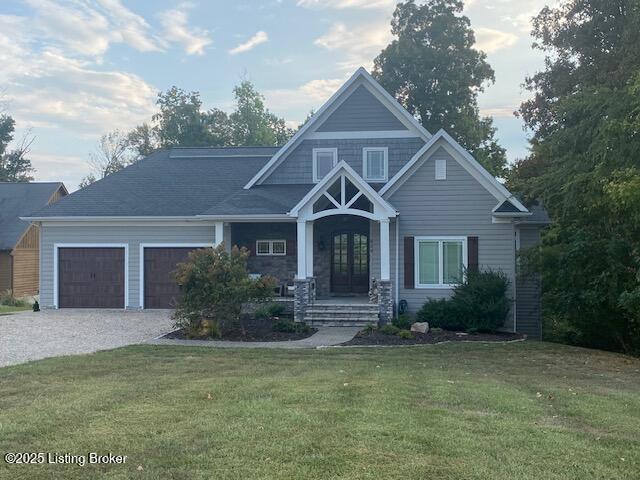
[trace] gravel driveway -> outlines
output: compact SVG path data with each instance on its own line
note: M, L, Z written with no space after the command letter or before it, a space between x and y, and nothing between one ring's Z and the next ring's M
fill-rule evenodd
M127 311L120 310L64 309L35 312L26 312L0 316L0 367L55 356L89 353L143 342L169 332L172 328L171 311L165 310Z

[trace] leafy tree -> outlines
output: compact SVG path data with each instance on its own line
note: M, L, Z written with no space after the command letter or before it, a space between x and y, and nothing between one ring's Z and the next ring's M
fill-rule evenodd
M468 18L462 15L463 3L458 0L428 0L419 6L412 0L397 5L391 24L392 33L396 38L375 58L373 75L409 112L417 116L426 129L433 132L443 128L468 149L483 166L494 175L501 176L504 172L506 164L505 150L500 146L495 138L496 130L490 117L480 117L477 98L485 83L494 81L494 72L486 60L486 53L474 49L475 37Z
M149 155L154 152L158 148L152 127L148 123L144 123L136 127L127 134L127 141L131 149L138 158L141 158Z
M120 170L133 163L137 159L131 154L128 135L124 134L118 130L117 130L101 136L95 153L90 154L90 158L89 162L92 168L92 172L81 180L79 187L84 188L97 180L105 177Z
M522 192L527 200L542 199L554 223L544 236L541 245L527 256L530 266L542 274L546 331L555 339L588 346L640 354L640 193L640 56L637 50L640 9L635 1L571 0L555 8L544 8L534 21L535 45L547 53L545 69L525 81L535 96L522 105L520 111L526 124L534 133L531 143L531 155L517 164L509 174L508 181L511 188Z
M176 280L182 287L182 295L174 315L177 327L186 329L188 335L194 337L223 335L228 328L239 326L244 334L246 334L241 315L242 305L249 302L265 302L273 295L275 281L272 277L250 278L247 268L248 251L234 246L229 254L221 244L216 249L201 249L190 253L188 261L178 265L175 276ZM209 321L215 322L212 326Z
M9 144L14 140L15 123L14 119L10 116L6 114L0 114L0 181L11 182L28 182L34 180L31 174L34 170L30 161L27 157L34 138L27 133L14 149L8 150Z

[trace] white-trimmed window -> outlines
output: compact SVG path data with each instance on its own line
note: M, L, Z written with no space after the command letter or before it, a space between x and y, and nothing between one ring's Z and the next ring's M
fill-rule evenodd
M261 256L282 256L286 255L286 240L256 240L256 255Z
M363 150L363 177L366 181L373 182L386 182L388 179L388 147L365 147Z
M450 288L458 284L463 280L464 272L467 266L467 237L415 237L415 284L417 288Z
M312 152L313 164L313 181L317 183L323 178L334 168L337 163L337 148L314 148Z

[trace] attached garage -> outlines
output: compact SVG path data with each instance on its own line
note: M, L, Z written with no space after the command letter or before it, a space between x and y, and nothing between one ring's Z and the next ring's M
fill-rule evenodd
M163 246L142 246L143 270L142 274L143 292L142 307L148 309L164 309L175 308L181 294L180 289L174 278L174 273L178 264L186 261L190 252L196 249L206 247L202 246L173 247Z
M59 308L124 308L126 298L126 248L122 246L57 246L57 296Z

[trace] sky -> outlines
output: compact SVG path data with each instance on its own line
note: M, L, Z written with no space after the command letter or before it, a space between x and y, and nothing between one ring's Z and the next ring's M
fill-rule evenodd
M299 0L229 1L199 0L178 2L165 0L1 0L0 15L0 100L17 124L17 140L28 132L35 137L30 156L35 170L35 181L63 181L71 191L90 170L89 155L95 151L99 136L115 129L126 130L146 120L154 113L157 93L173 86L200 92L205 108L217 107L229 111L233 108L232 88L245 78L253 82L266 99L267 107L294 127L304 120L311 108L316 110L361 65L370 71L375 57L391 41L390 22L396 0ZM479 97L481 113L493 116L499 141L506 149L510 162L527 154L527 133L513 113L530 94L521 87L525 77L542 68L543 56L531 48L531 19L547 2L543 0L466 0L464 14L469 17L477 38L477 47L486 52L497 79Z

